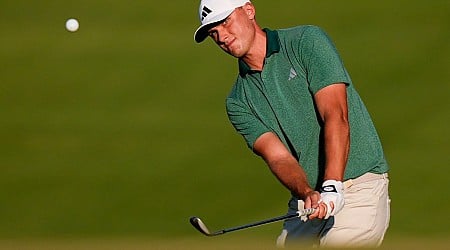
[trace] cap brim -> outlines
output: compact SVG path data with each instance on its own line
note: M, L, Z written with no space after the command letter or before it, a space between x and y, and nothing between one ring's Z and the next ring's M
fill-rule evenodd
M210 20L203 24L196 30L194 34L194 38L197 43L200 43L205 40L208 36L208 30L224 20L226 18L234 11L234 9L219 14L215 16Z

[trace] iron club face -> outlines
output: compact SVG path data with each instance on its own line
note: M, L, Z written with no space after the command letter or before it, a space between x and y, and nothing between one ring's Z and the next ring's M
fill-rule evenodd
M222 234L224 232L220 231L212 233L209 230L200 218L196 217L191 217L190 220L190 222L198 231L207 236L214 236Z

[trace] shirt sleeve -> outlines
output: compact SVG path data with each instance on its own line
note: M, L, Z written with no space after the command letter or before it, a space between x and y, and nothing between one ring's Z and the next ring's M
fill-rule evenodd
M351 84L351 80L345 68L338 52L329 36L320 28L316 26L309 26L303 35L300 40L300 50L301 60L305 67L310 90L314 94L318 92L321 89L329 85L340 82L346 83L347 85Z
M256 115L252 113L250 109L243 103L231 98L227 98L226 103L227 114L230 121L237 132L243 136L246 142L248 147L253 150L254 143L261 135L267 132L271 131Z

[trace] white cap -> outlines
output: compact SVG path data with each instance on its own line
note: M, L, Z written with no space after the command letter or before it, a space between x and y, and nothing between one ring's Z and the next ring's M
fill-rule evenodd
M244 5L251 0L201 0L199 11L199 18L202 25L195 31L194 38L197 43L201 42L208 36L207 32L211 25L221 21L228 17L235 9Z

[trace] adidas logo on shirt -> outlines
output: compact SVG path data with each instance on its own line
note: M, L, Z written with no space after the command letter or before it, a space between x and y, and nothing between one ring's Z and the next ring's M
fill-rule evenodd
M288 81L289 81L296 77L297 75L296 71L295 71L293 67L292 69L291 67L289 76Z

